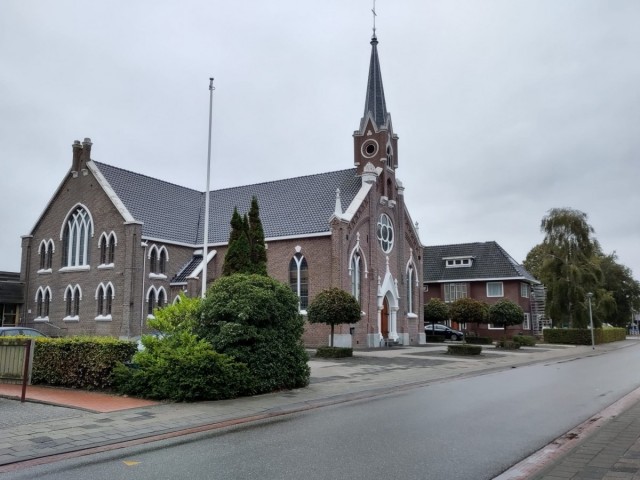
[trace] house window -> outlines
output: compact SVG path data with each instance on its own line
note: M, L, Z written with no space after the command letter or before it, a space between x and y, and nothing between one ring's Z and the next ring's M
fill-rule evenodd
M444 285L444 290L445 302L452 302L456 300L461 298L465 298L468 296L467 291L467 283L450 283Z
M98 287L96 291L97 309L97 313L96 320L111 320L112 308L112 303L114 295L114 288L110 282L106 285L101 283Z
M503 287L503 283L501 282L487 282L487 297L502 297L504 296Z
M306 311L308 304L308 267L306 259L301 253L297 252L290 261L289 270L289 275L290 287L299 296L299 309L302 311Z
M414 313L414 284L416 279L415 270L412 264L408 266L407 273L407 305L408 313Z
M48 286L45 290L41 287L37 290L36 299L36 312L37 316L36 319L43 320L48 320L50 304L51 296L51 292Z
M523 330L529 330L531 329L530 322L530 314L528 313L524 313L523 326Z
M360 302L361 279L362 265L362 261L361 257L359 253L355 253L352 258L350 267L351 273L351 294L355 297L358 302Z
M40 245L39 250L39 271L44 271L51 270L52 266L52 258L54 247L53 239L52 241L51 239L47 241L43 240Z
M525 298L529 298L529 285L526 283L522 282L520 285L520 293L521 297Z
M65 290L64 296L65 306L65 321L79 320L79 309L82 292L78 285L74 286L69 285Z
M78 207L68 218L65 224L62 235L63 249L62 267L75 267L84 266L89 264L89 239L93 233L93 227L91 218L87 210L82 207Z
M394 232L393 225L389 216L384 213L380 215L377 225L376 233L379 244L382 249L384 253L390 253L393 247L394 241Z
M103 233L100 240L100 261L101 265L112 265L114 262L116 239L115 233L111 232L108 236L104 233Z
M446 268L451 268L470 267L472 264L472 259L470 258L450 258L446 259Z

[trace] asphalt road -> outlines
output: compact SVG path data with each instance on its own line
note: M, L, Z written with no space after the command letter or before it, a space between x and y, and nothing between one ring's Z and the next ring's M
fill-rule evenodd
M635 367L640 351L640 345L582 358L529 366L468 378L446 381L369 400L333 406L236 428L74 459L3 475L3 479L83 479L87 478L130 479L292 479L436 479L475 480L490 479L617 400L640 385L640 375Z

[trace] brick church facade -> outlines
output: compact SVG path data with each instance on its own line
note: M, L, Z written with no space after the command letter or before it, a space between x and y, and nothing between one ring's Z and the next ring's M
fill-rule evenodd
M396 174L399 166L398 141L385 103L376 36L371 39L371 56L364 113L354 134L353 168L209 192L210 202L207 259L203 258L204 193L96 161L92 155L91 139L73 142L71 166L30 233L22 237L21 279L25 287L25 303L20 321L55 336L82 334L134 338L146 331L146 321L156 308L175 301L181 291L191 296L200 295L203 270L207 272L207 285L220 277L230 231L229 221L235 206L241 214L247 212L253 195L258 199L266 240L269 275L291 286L300 299L301 314L319 291L336 286L352 293L361 304L362 321L336 328L335 345L373 348L391 340L405 345L424 343L423 316L423 248L404 201L404 189ZM306 324L304 341L309 346L327 345L330 339L328 326Z

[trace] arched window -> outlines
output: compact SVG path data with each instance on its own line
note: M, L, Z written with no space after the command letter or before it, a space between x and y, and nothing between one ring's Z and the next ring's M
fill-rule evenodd
M78 320L79 314L79 307L82 293L80 287L77 285L73 287L70 284L65 290L64 298L66 310L65 311L66 316L65 316L64 320Z
M87 211L80 205L70 214L64 226L62 237L63 247L63 252L62 267L75 267L84 266L89 264L89 240L93 233L93 226L91 217Z
M112 305L114 294L114 290L113 286L110 281L109 283L105 285L102 283L99 285L96 291L97 311L97 318L102 320L106 319L110 319L112 312Z
M308 306L308 268L306 259L301 253L297 252L290 261L289 270L289 277L291 289L299 296L299 310L306 310Z
M414 267L411 263L407 270L407 283L406 287L407 291L407 309L408 313L415 313L414 298L414 284L416 280L416 275Z
M49 239L48 241L44 240L40 243L39 250L39 270L50 270L52 267L52 258L54 247L53 240Z
M116 237L114 231L109 234L103 233L100 238L100 265L110 265L114 263L115 248L116 242Z
M44 288L40 287L37 292L36 297L36 307L37 319L45 320L48 319L51 296L51 293L49 287Z
M166 303L166 293L163 287L156 288L152 285L147 292L147 300L148 306L147 313L149 317L154 317L154 310L157 308L163 308Z
M149 265L150 263L150 271L151 273L155 273L157 272L158 264L158 253L157 248L153 248L156 246L154 246L151 248L149 260L150 259Z
M157 273L164 274L166 270L167 254L165 247L161 248L159 252L158 269Z
M351 276L351 292L358 302L360 302L361 279L362 265L362 259L359 253L356 252L352 257L351 262L350 270Z
M154 276L164 276L166 271L166 266L169 259L167 249L162 245L159 249L156 245L152 245L149 251L149 271L150 275Z

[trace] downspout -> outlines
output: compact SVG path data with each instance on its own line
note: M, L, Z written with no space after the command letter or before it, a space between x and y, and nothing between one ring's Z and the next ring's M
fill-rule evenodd
M143 253L143 264L142 275L141 308L140 331L140 336L142 336L143 329L145 317L145 311L144 307L145 301L145 287L146 265L146 253L148 245L147 242L142 241L141 246L144 248Z

